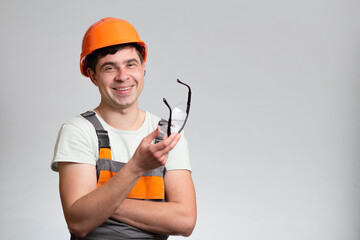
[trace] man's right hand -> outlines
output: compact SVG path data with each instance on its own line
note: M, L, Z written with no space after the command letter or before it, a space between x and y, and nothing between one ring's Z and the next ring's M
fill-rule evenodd
M160 133L159 127L143 139L140 143L133 156L129 161L129 165L133 165L132 169L136 172L144 173L145 172L156 168L165 165L168 157L168 153L174 148L180 139L181 135L177 133L172 134L168 137L164 136L163 141L159 142L155 144L152 143L153 141Z

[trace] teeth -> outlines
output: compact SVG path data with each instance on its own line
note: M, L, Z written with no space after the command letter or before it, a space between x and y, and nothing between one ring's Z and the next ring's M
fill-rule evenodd
M116 90L120 91L124 91L130 89L132 87L127 87L125 88L117 88Z

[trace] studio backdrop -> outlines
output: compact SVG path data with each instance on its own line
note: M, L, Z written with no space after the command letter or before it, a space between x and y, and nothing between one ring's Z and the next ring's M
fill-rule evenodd
M271 0L175 1L156 0L152 1L80 0L76 1L14 0L1 0L0 5L0 152L0 240L20 239L55 240L70 239L62 211L58 188L58 174L49 169L58 132L62 124L76 115L96 107L99 101L99 93L91 81L80 74L79 63L82 37L89 26L103 17L115 17L125 19L133 24L149 48L144 89L140 101L140 107L161 117L167 117L168 111L162 101L163 96L172 104L186 99L187 91L175 82L179 79L191 85L193 91L192 106L185 132L189 144L192 168L197 195L198 216L196 228L189 239L300 240L360 240L360 162L360 2L349 0L326 0L299 1ZM181 239L175 236L169 239Z

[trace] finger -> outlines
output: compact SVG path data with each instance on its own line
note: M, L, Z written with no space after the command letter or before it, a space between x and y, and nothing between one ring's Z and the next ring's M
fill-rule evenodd
M154 151L161 151L167 147L167 146L171 144L171 142L175 139L177 134L175 133L172 134L168 137L163 137L163 140L162 141L152 145Z
M168 158L168 154L167 154L163 156L161 160L162 166L165 166Z
M181 137L181 134L172 134L169 138L165 139L163 144L164 148L160 149L159 150L159 154L162 155L168 154L176 145L179 141Z
M173 140L167 148L170 149L169 151L173 149L177 144L179 141L181 137L181 134L177 134L179 133L175 134L174 138Z

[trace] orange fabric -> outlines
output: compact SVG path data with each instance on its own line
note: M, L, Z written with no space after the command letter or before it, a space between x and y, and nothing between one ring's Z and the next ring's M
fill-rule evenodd
M102 159L110 159L110 160L112 159L111 150L110 148L100 148L99 153L99 158Z
M137 183L130 193L129 192L128 198L147 199L163 199L165 198L165 194L164 183L163 178L158 176L142 176Z
M135 186L131 191L127 197L129 198L144 199L165 199L165 192L164 181L162 177L158 176L142 176L139 180ZM101 170L97 185L97 187L99 187L112 178L116 173L110 171L102 170Z
M116 173L110 171L102 170L101 169L97 185L97 187L99 187L105 183L113 177Z

